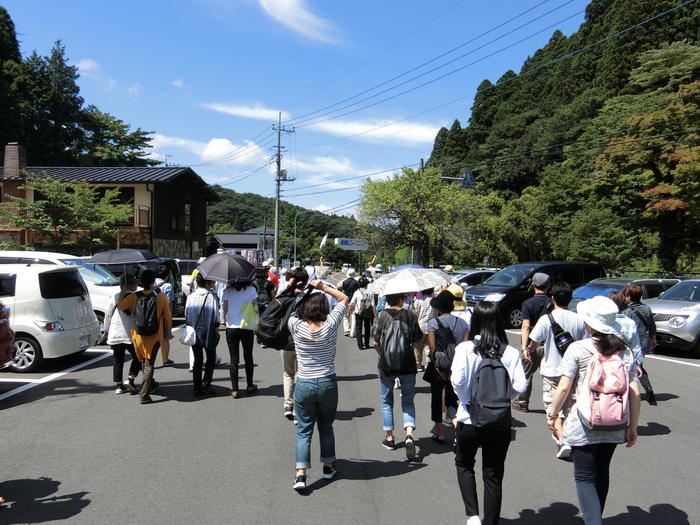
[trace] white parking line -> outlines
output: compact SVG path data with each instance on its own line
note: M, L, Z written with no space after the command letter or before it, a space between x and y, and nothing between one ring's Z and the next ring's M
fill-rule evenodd
M112 355L112 350L105 350L95 357L85 362L79 363L60 372L55 373L42 378L41 379L31 380L32 382L12 390L0 395L0 401L8 398L37 386L51 381L70 373L98 362Z
M653 355L647 355L644 359L648 358L675 363L700 368L700 364L695 363L691 363L674 359L659 356Z
M112 355L112 349L88 348L85 353L95 353L100 354L95 357L85 362L79 363L60 372L55 373L39 379L6 378L0 378L0 383L4 382L17 383L28 383L24 385L0 395L0 401L8 398L42 384L48 383L65 375L89 366L102 360ZM173 334L182 329L187 325L183 324L172 329Z

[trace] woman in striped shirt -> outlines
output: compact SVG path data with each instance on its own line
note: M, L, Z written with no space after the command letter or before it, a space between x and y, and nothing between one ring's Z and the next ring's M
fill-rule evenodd
M310 447L314 424L318 425L321 453L320 460L323 464L323 478L332 479L336 472L333 425L337 408L338 394L334 361L335 357L338 328L347 310L348 296L319 280L314 280L310 286L328 294L338 302L329 314L327 298L325 294L311 294L305 301L301 319L295 313L289 318L288 327L293 337L297 359L297 369L294 394L294 400L297 422L296 451L296 471L293 489L300 491L306 490L306 471L310 466Z

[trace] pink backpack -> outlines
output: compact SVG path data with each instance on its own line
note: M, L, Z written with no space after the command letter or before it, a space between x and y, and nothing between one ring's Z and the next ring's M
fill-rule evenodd
M601 430L610 431L623 429L628 426L629 416L629 385L627 368L618 352L606 357L598 351L590 340L584 343L591 354L591 359L588 365L584 379L577 392L577 407L579 418L584 427L590 430Z

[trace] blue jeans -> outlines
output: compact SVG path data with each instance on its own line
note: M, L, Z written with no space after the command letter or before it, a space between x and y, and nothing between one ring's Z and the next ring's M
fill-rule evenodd
M337 408L338 394L336 375L311 379L297 378L293 395L297 422L296 443L296 469L310 469L310 446L315 422L318 427L320 442L320 462L325 463L333 463L335 459L335 442L333 426Z
M403 417L403 423L404 429L411 427L415 429L415 406L414 402L416 374L407 374L398 376L401 384L401 402ZM383 429L386 431L394 431L394 425L393 408L394 402L394 397L393 390L395 379L394 377L380 377L380 395Z
M586 525L602 525L602 516L609 488L609 467L616 447L616 443L602 443L572 447L572 455L574 466L574 476L577 494L583 517Z

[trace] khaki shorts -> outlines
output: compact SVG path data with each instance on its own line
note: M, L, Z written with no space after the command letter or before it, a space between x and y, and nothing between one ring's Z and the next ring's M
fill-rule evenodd
M546 414L548 412L553 400L554 395L556 391L560 377L552 377L542 376L543 382L543 402ZM565 419L571 409L575 403L575 395L572 391L564 403L560 412L560 418Z

